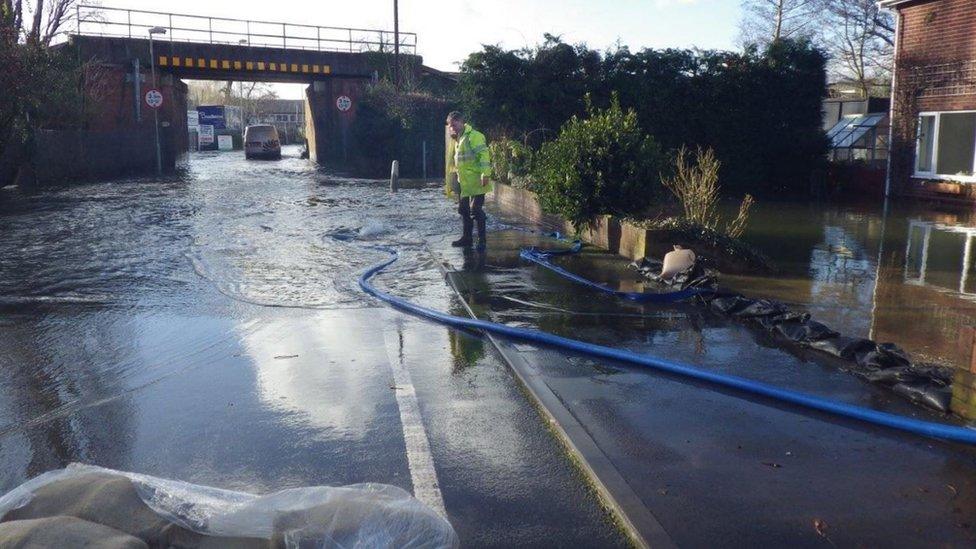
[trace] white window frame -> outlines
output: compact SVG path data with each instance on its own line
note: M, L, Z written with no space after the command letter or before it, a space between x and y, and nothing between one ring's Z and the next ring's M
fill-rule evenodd
M973 156L973 165L974 175L967 176L945 175L936 173L938 169L939 135L940 129L941 115L946 114L967 114L976 113L976 110L958 110L956 111L922 111L917 114L917 127L915 139L916 141L915 154L913 162L913 178L935 180L940 180L967 183L976 183L976 147L974 147ZM918 135L918 130L921 126L921 119L925 116L935 116L935 122L933 128L934 135L933 138L932 157L931 162L932 168L932 172L919 172L917 168L921 142Z

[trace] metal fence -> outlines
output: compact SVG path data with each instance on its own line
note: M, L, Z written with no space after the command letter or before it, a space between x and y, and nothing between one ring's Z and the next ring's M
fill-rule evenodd
M385 30L319 26L278 22L271 22L126 9L81 4L76 7L77 35L140 38L148 38L148 30L157 26L166 30L166 36L156 39L171 41L325 51L364 52L368 51L393 52L395 48L395 32ZM417 37L415 33L399 32L400 53L416 54Z

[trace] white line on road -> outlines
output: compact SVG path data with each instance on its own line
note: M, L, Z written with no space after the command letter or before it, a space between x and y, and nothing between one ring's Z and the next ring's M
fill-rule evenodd
M394 390L403 428L406 453L415 497L433 509L443 517L447 516L435 469L428 439L421 416L415 390L408 371L403 363L402 350L402 328L400 319L393 319L389 324L396 326L396 331L389 327L383 332L389 363L392 371L395 386Z

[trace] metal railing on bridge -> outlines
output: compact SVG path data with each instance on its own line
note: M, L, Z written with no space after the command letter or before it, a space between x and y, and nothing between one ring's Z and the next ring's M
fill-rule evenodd
M394 32L385 30L322 26L169 13L81 4L77 6L76 18L78 35L138 38L148 38L148 29L156 27L167 29L167 35L156 40L185 42L324 51L364 52L369 51L394 52ZM417 37L415 33L399 32L400 53L416 54Z

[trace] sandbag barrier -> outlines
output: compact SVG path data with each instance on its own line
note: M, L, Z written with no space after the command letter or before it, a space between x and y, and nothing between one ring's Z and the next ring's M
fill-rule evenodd
M669 281L663 281L656 274L661 271L662 262L645 258L630 264L645 278L661 285L680 288L670 292L620 292L594 282L552 263L550 257L580 253L582 243L576 239L570 248L554 250L532 247L521 250L520 256L582 285L620 298L643 303L667 303L696 298L713 312L747 322L793 344L830 355L852 365L850 371L862 379L889 387L895 393L913 402L943 413L950 412L952 374L949 368L933 365L914 363L906 352L893 343L878 343L866 338L846 337L812 318L808 313L795 312L779 301L748 298L740 294L717 290L717 273L701 267L701 262ZM559 232L544 235L567 242Z
M680 363L571 339L536 330L518 328L483 320L454 316L421 306L378 289L369 280L399 258L398 252L390 248L373 246L366 249L384 252L391 256L365 270L358 280L359 287L368 294L400 310L453 328L485 331L509 338L545 346L558 348L599 358L645 367L720 387L733 389L747 395L754 395L834 415L865 422L923 436L968 444L976 446L976 429L920 420L870 409L778 387L761 382L700 369Z
M934 365L914 363L905 351L893 343L878 343L870 339L844 336L827 325L812 319L809 313L793 311L784 303L774 300L749 298L737 293L716 290L709 292L701 292L694 296L714 313L741 320L800 347L821 352L841 360L850 365L849 371L860 378L889 387L897 394L914 402L947 414L950 406L952 375L950 368ZM646 278L654 279L660 263L645 258L631 265Z

